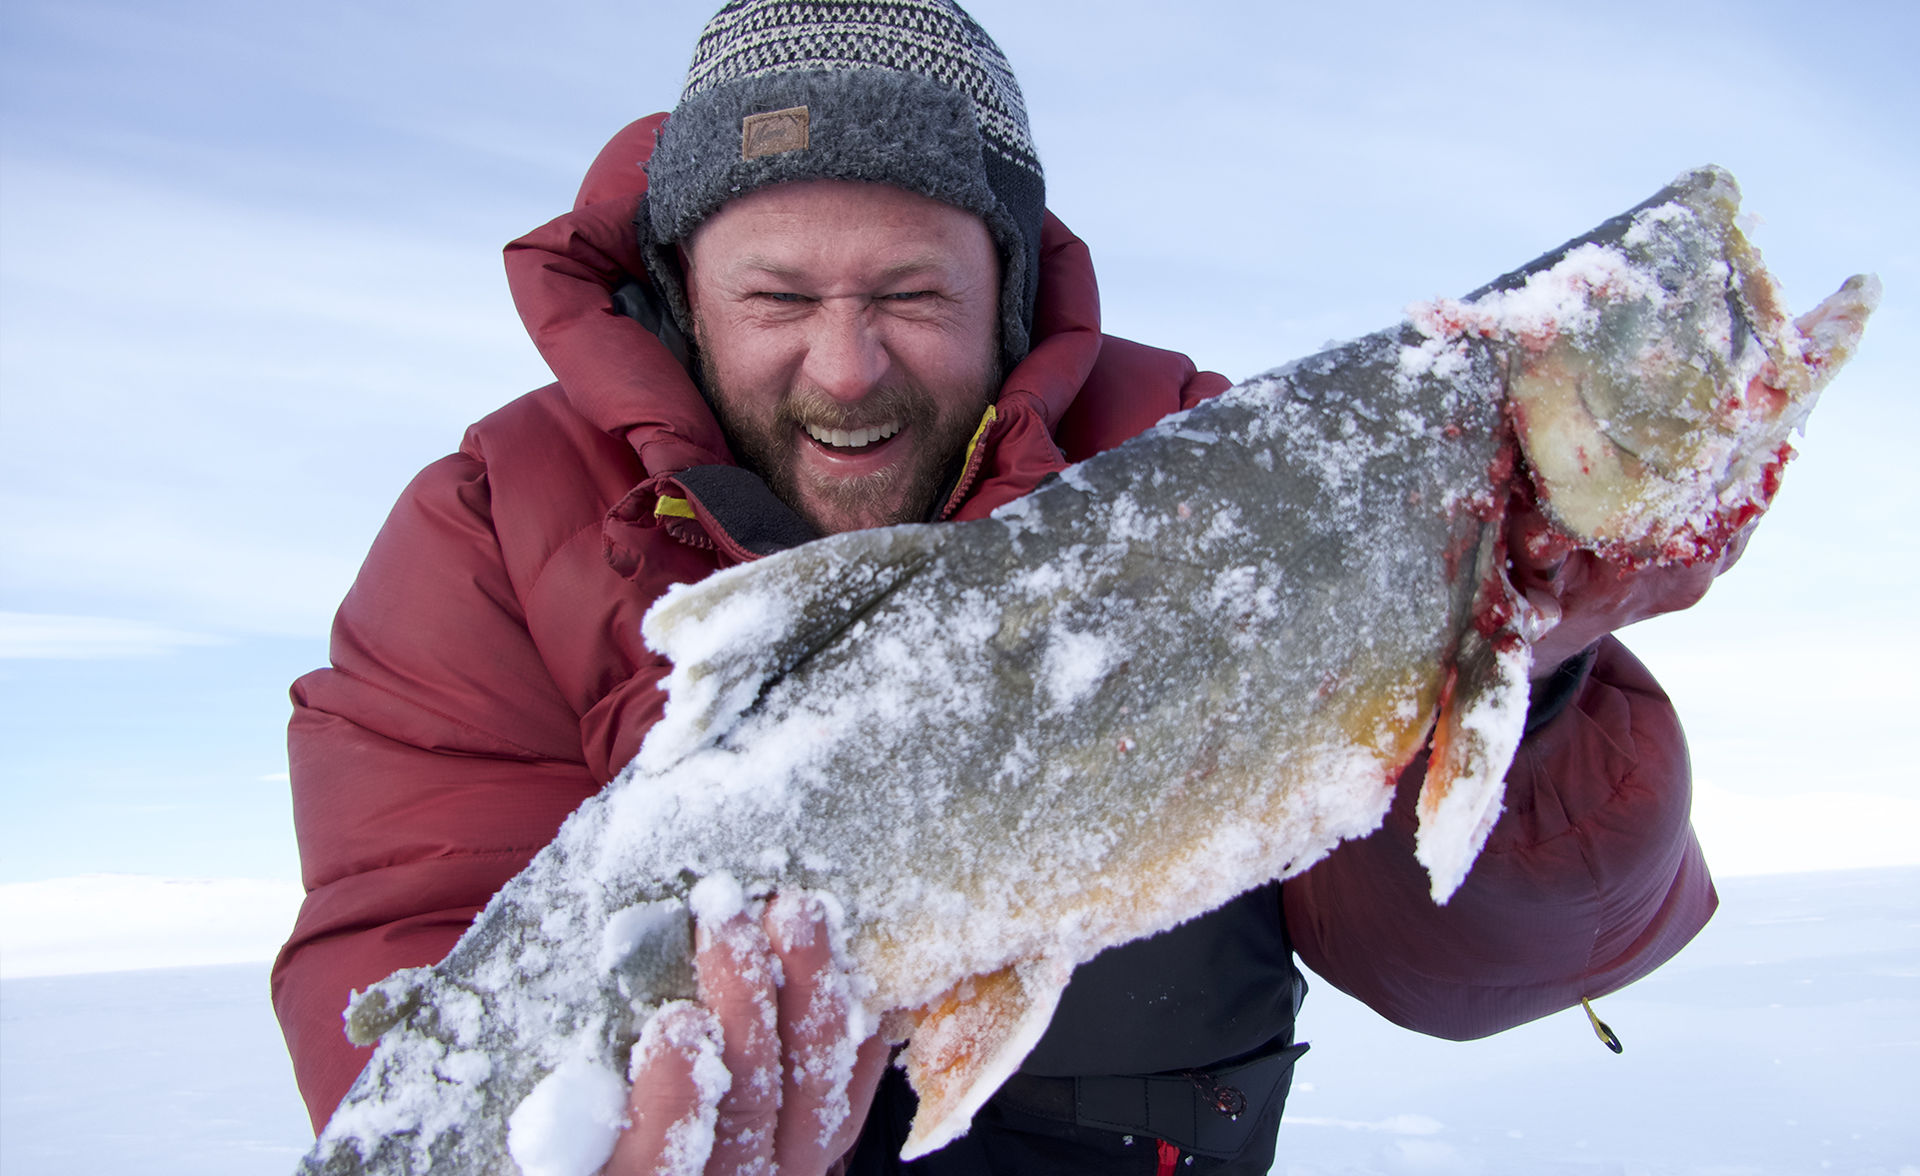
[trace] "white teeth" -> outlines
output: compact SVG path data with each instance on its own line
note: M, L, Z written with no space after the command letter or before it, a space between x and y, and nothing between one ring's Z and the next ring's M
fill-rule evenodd
M849 431L845 429L826 429L809 424L805 426L807 432L815 441L837 448L862 448L897 434L901 427L897 422L890 422L883 425Z

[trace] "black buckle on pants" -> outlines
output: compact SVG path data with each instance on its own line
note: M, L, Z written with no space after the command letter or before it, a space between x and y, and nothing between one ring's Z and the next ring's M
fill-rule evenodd
M1142 1075L1049 1078L1016 1073L994 1096L1012 1109L1088 1127L1161 1139L1194 1154L1224 1159L1240 1154L1277 1096L1284 1100L1295 1062L1310 1048L1306 1043L1285 1045L1253 1059L1214 1069Z

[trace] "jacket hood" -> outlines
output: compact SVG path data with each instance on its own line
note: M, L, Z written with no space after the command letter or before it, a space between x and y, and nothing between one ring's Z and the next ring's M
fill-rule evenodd
M733 560L761 553L730 550L724 538L710 534L718 519L686 506L689 492L678 477L694 467L737 465L717 421L689 373L684 344L648 280L635 222L646 190L646 164L666 115L657 114L630 124L613 137L587 171L572 210L509 244L504 252L509 284L521 320L576 412L633 447L648 477L609 515L609 559L631 529L665 525L682 539L718 547ZM978 517L1034 488L1044 477L1068 465L1051 435L1071 406L1100 354L1099 300L1089 252L1050 212L1043 222L1032 350L1007 376L998 400L977 434L958 483L941 511L942 517ZM680 503L662 510L663 499Z

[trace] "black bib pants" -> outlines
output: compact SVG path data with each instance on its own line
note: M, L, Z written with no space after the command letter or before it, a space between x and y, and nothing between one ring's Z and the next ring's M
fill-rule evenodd
M1295 1017L1306 987L1286 936L1278 882L1251 891L1209 914L1154 937L1110 949L1076 971L1045 1034L1014 1077L981 1109L968 1133L941 1150L906 1165L897 1158L917 1104L901 1070L888 1068L852 1159L850 1176L1048 1176L1087 1173L1152 1176L1168 1171L1223 1176L1266 1176L1274 1159L1278 1126L1296 1058L1307 1048L1293 1042Z

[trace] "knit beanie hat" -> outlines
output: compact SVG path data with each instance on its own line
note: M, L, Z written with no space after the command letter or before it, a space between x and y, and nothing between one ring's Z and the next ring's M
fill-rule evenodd
M650 275L682 330L692 337L692 325L674 247L726 202L753 190L788 181L825 178L889 183L979 215L998 244L1002 262L1001 349L1010 367L1030 348L1044 198L1044 176L1031 142L1023 99L1008 62L984 30L952 0L732 0L708 23L700 38L678 106L664 125L648 166L648 191L639 229Z

